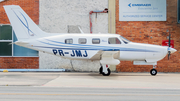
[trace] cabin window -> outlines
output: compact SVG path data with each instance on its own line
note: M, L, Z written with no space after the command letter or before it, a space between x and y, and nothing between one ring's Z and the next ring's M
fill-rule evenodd
M73 43L73 39L65 39L65 43L68 44L72 44Z
M81 44L86 44L87 41L86 38L79 38L78 43Z
M128 44L130 41L127 39L121 36L120 35L120 39L126 44Z
M110 44L121 44L121 43L118 38L114 37L110 38L108 40L109 45Z
M14 31L13 30L11 25L0 25L0 56L4 57L5 56L21 56L25 57L23 56L29 57L30 55L30 57L34 56L32 57L37 57L38 55L38 51L37 51L23 47L13 44L12 43L17 41L17 38Z
M92 41L93 44L100 44L100 39L98 38L93 38Z

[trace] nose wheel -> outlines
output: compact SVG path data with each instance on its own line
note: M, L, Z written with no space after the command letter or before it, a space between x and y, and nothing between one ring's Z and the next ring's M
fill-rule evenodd
M154 76L157 74L157 70L155 69L151 69L150 73L153 77Z
M150 74L153 76L155 76L157 74L157 70L155 68L157 67L155 66L154 65L152 70L151 68Z

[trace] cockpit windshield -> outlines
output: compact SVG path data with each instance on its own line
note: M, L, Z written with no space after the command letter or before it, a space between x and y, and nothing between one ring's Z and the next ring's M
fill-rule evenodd
M120 36L120 38L125 44L129 44L127 43L132 42L122 36Z

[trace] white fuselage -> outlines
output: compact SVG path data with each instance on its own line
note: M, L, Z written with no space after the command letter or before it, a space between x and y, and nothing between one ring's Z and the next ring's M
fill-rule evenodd
M136 61L156 62L162 59L166 56L168 47L154 45L137 43L129 42L128 43L124 42L120 35L114 34L59 34L61 35L47 37L39 38L27 41L28 44L18 44L25 47L52 54L66 58L73 59L83 59L100 60L101 58L101 52L112 51L119 51L120 53L113 57L119 60ZM119 39L120 43L116 44L110 44L108 41L109 38L115 38ZM86 39L86 43L80 44L79 43L79 39L82 38ZM92 40L94 39L98 39L101 41L97 44L98 43L93 44ZM69 43L71 44L65 42L66 39L71 39L72 43Z

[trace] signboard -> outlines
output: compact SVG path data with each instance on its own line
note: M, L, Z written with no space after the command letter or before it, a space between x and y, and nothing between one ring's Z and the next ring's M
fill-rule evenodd
M162 42L162 46L169 46L169 40L163 40ZM171 48L174 48L174 40L171 40L170 45Z
M4 1L5 0L0 0L0 2Z
M119 21L166 21L166 0L119 0Z

